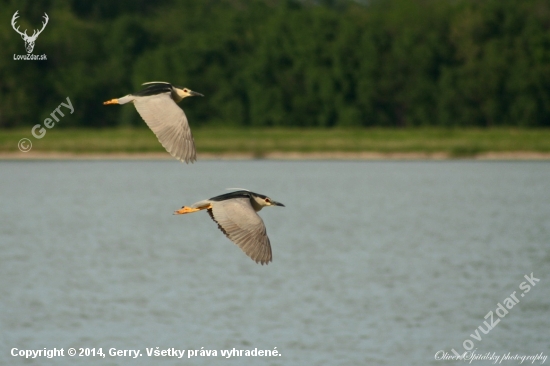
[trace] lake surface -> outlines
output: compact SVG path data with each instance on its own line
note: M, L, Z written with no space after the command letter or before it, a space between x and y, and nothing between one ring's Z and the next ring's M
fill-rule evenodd
M465 353L464 344L480 354L545 355L550 351L550 162L485 162L463 161L427 162L296 162L258 161L200 161L192 165L168 161L0 161L0 364L67 365L81 364L114 365L428 365L469 364L463 361L435 361L438 351ZM174 217L173 210L222 193L231 187L246 188L284 203L287 207L268 207L261 211L273 249L273 262L266 266L256 264L222 234L206 212ZM217 350L217 357L147 357L147 348L163 350ZM509 310L487 334L479 331L489 311L495 312L514 291L518 301ZM46 349L63 348L66 357L26 359L9 355L12 349ZM224 358L219 350L275 350L282 356ZM101 348L106 357L67 357L69 348ZM110 348L141 350L141 356L135 359L108 355ZM539 279L525 292L525 274ZM475 360L473 365L491 365L492 361ZM501 365L516 365L520 362L508 360Z

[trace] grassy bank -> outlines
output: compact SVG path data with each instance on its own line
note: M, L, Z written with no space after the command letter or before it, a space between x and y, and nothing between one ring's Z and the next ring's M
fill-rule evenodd
M487 153L525 152L550 153L550 130L491 129L487 130L473 129L366 129L354 130L336 129L332 130L268 129L197 129L193 131L198 152L204 154L248 154L259 157L272 153L357 153L370 152L386 154L399 153L445 154L450 157L469 157ZM0 130L0 153L18 152L18 141L23 138L28 138L32 143L32 152L88 154L135 153L162 153L164 150L152 132L146 128L136 129L73 130L57 128L49 129L42 139L35 139L29 129Z

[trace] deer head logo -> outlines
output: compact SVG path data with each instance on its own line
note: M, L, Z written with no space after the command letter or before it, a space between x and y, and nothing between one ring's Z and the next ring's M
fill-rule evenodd
M13 28L17 33L21 35L25 43L25 47L28 54L32 53L36 40L38 36L44 29L47 24L49 19L46 12L44 16L45 21L41 24L43 24L42 29L38 31L34 29L32 36L27 36L27 29L23 32L19 31L19 25L16 29L16 20L19 16L17 10L12 18L11 23Z

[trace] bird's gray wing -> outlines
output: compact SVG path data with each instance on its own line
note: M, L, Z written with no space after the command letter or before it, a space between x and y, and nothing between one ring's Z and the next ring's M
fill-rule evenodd
M192 162L196 160L196 154L193 137L184 111L176 104L168 92L144 97L136 96L134 102L136 109L146 123L155 134L162 145L170 154L179 160L187 162Z
M258 263L266 264L272 260L272 253L270 243L263 220L255 211L251 205L249 198L238 198L227 200L212 202L212 207L207 210L212 218L218 225L219 229L232 241L239 246L244 253Z

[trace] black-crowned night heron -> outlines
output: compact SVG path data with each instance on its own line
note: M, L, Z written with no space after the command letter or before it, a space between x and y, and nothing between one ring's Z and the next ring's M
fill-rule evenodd
M196 154L193 137L184 111L175 104L179 102L184 98L191 96L203 96L203 95L185 88L176 87L169 83L156 81L142 84L147 86L140 91L117 99L112 99L103 103L104 105L113 104L124 104L133 102L138 112L149 127L153 131L164 148L173 156L179 160L188 163L196 160Z
M257 213L264 207L269 206L285 206L264 195L245 190L239 190L198 202L190 206L184 206L179 210L175 211L174 214L185 214L195 212L206 209L213 220L217 223L220 230L232 241L241 248L244 253L258 263L267 264L272 260L272 253L269 239L266 233L266 229L263 221Z

